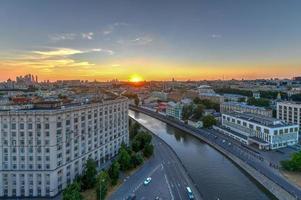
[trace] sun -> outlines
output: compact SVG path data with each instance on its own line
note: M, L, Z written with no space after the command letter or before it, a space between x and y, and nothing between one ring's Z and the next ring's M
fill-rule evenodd
M143 79L140 75L134 74L130 76L129 81L133 83L136 83L144 81L143 80Z

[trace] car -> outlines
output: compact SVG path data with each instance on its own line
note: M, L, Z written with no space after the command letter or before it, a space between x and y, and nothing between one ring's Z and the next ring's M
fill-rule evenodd
M223 143L225 143L225 140L222 140Z
M152 180L151 177L150 177L146 178L146 180L144 181L144 185L148 185L151 181Z

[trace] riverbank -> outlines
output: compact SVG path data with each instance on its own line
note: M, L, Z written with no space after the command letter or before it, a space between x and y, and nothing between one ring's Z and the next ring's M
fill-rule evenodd
M246 172L265 188L272 194L279 199L296 199L293 195L289 193L280 186L261 173L262 171L254 168L250 165L250 161L246 159L244 160L241 159L229 152L229 149L226 150L225 148L218 145L214 139L212 141L205 137L201 134L190 129L188 129L183 125L176 123L169 119L156 113L145 110L134 108L132 110L144 113L160 120L174 127L187 133L187 132L210 145L223 154L231 160L242 169ZM209 133L204 133L207 134Z

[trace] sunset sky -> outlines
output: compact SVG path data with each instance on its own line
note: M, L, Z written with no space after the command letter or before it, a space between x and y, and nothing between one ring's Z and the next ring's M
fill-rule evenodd
M1 0L0 5L0 80L14 79L16 75L23 75L27 73L37 74L41 80L73 79L96 80L102 81L117 78L121 80L128 80L135 74L146 80L169 80L173 77L178 80L225 79L237 78L251 79L255 78L290 77L301 75L301 0L194 0L136 0L104 1L30 0Z

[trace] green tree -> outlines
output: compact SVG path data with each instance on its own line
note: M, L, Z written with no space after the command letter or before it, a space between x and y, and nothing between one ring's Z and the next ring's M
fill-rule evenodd
M132 142L131 146L132 144L132 150L136 152L140 151L141 149L140 150L141 143L139 139L135 138Z
M138 133L140 128L140 127L139 123L135 122L130 126L129 135L130 135L130 139L134 138Z
M63 198L61 199L66 200L82 200L83 198L80 192L80 186L79 182L75 182L77 181L74 182L66 187L63 192Z
M138 166L144 162L143 157L140 153L133 153L131 159L134 166L134 167Z
M144 147L143 151L143 155L148 158L149 157L153 154L154 150L154 146L152 144L148 144Z
M112 185L116 185L119 178L120 169L120 165L119 165L118 161L113 161L113 162L110 167L108 171L108 173L110 177Z
M211 126L216 125L217 121L216 120L213 116L209 115L208 116L204 116L202 120L203 122L203 126L206 128L213 127Z
M82 188L84 189L88 189L93 188L96 182L96 173L97 175L96 162L92 159L88 159L85 165L84 173L81 180L82 184Z
M120 169L123 171L125 171L131 168L131 157L127 150L127 149L122 146L121 147L119 151L118 158L118 162L120 165Z
M250 105L252 105L262 107L269 107L270 105L270 101L271 100L262 98L258 99L255 99L254 97L250 97L252 98L249 98L247 103Z
M190 105L185 105L182 110L182 118L183 120L187 120L192 116L194 107L193 104L188 104Z
M200 119L202 117L205 107L203 104L197 104L196 109L195 107L193 117L196 119Z
M143 149L147 144L151 143L152 137L151 135L143 131L140 131L135 137L133 140L132 145L132 149L136 152L137 152Z
M290 171L296 171L301 172L301 151L297 153L295 153L292 155L290 160L287 160L281 161L281 164L284 169Z
M109 187L110 179L109 175L107 171L101 171L97 177L96 189L97 199L98 200L104 200L107 194L108 189Z

